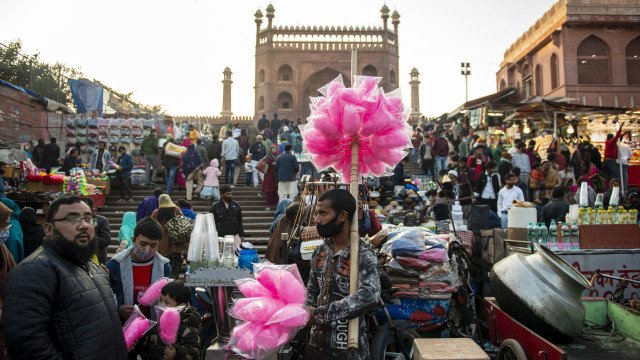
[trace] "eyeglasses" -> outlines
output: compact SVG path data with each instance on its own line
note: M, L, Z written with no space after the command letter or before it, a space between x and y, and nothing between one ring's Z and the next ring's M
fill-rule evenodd
M68 215L63 218L56 219L52 219L50 222L64 221L73 225L77 225L81 223L84 220L87 225L91 226L95 226L97 221L94 219L93 215L87 215L83 216L77 215Z

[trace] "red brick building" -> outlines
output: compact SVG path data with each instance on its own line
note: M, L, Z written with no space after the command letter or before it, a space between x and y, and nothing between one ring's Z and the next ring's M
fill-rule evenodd
M396 10L391 13L385 4L381 10L382 26L355 27L349 26L327 27L319 26L273 26L275 10L272 4L266 8L267 27L262 27L263 15L259 9L255 14L256 31L255 94L255 117L259 119L263 113L270 119L275 112L282 119L295 120L299 118L305 119L310 113L309 105L311 97L319 96L318 89L341 74L346 85L351 86L351 49L357 49L357 74L362 75L379 76L383 78L380 84L386 92L398 88L399 76L398 29L401 17Z
M497 87L500 91L510 85L516 87L520 101L538 96L549 97L564 97L577 99L577 103L588 105L627 107L640 106L640 0L559 0L506 51L499 70L496 75Z

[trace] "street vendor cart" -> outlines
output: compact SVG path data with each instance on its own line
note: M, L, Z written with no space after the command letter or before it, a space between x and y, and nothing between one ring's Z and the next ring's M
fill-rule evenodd
M625 360L638 359L640 355L640 312L602 298L585 298L581 299L586 311L584 323L589 325L584 327L579 335L570 342L563 344L556 344L549 341L520 323L500 308L494 298L484 298L484 314L487 324L490 343L500 347L497 359L538 360L601 360Z

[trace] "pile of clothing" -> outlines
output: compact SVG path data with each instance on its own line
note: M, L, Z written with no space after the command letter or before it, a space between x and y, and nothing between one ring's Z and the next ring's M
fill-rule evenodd
M411 321L417 329L424 331L436 329L446 322L451 296L459 289L456 285L456 275L452 271L449 260L448 249L449 235L436 235L429 229L418 227L399 227L388 231L388 241L382 245L380 253L385 260L383 267L389 276L393 287L400 289L394 295L399 303L386 306L394 319Z

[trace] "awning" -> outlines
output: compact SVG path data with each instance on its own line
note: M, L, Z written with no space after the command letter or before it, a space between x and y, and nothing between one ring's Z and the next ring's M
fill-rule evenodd
M513 87L508 87L500 91L480 98L479 98L468 101L463 104L456 109L452 112L448 114L447 118L450 119L458 115L462 111L476 108L487 105L492 108L499 106L500 100L504 100L510 96L516 93L516 89Z

